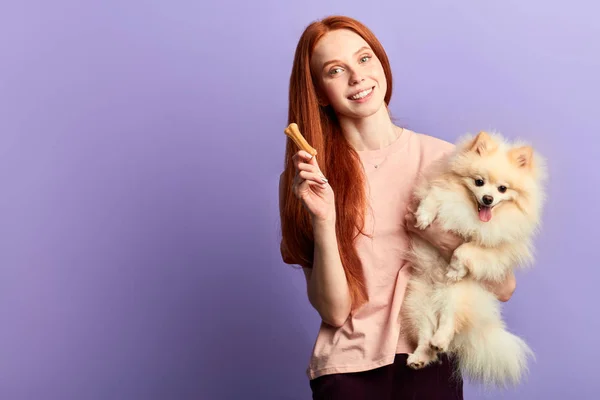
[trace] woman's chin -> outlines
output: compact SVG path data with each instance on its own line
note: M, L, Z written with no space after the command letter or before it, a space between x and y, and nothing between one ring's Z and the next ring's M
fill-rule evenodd
M370 117L380 112L386 112L385 101L381 101L376 103L375 102L368 104L362 104L358 106L349 107L344 114L346 116L350 118L357 119L361 119Z
M348 100L340 107L341 110L336 113L340 117L344 117L354 119L361 119L370 117L375 114L379 112L383 112L387 113L387 109L383 98L373 98L369 101L364 103L355 103Z

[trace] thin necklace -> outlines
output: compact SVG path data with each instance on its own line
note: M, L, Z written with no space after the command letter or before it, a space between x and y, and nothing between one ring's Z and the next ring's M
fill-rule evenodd
M395 142L397 139L398 141L403 132L404 128L401 128L400 134L398 136L395 140L394 142L390 143L390 144L387 149L387 153L385 157L379 162L375 164L372 163L367 161L367 165L368 164L372 165L375 169L379 169L379 168L387 159L391 153L391 147Z
M378 169L387 159L389 155L389 152L379 163L375 164L372 163L367 161L367 165L368 164L372 165L375 169Z

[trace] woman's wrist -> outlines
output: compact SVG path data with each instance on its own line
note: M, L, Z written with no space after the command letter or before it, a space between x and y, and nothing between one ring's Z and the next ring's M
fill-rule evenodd
M335 232L336 219L335 214L324 218L319 218L313 217L312 220L313 231L318 230L325 230L325 231L333 229Z

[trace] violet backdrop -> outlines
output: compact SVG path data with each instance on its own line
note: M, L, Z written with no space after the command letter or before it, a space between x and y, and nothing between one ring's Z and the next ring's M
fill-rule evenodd
M600 183L598 137L600 46L599 7L590 0L558 1L343 1L128 1L80 2L6 1L0 8L0 362L0 398L10 400L33 399L309 399L311 393L304 373L320 320L307 302L302 272L280 262L277 187L285 143L288 81L295 45L303 28L314 19L336 13L357 17L373 29L391 58L395 86L391 108L401 125L451 141L466 132L491 129L530 140L548 158L551 178L543 231L537 241L537 263L532 270L518 274L518 289L504 310L509 326L529 342L538 356L525 383L514 390L485 394L468 385L467 399L593 399L600 390L597 368L597 297L599 213L595 203Z

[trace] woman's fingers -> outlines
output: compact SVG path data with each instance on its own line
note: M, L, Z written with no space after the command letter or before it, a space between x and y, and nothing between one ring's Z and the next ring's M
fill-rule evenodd
M295 166L296 165L297 166L300 162L309 163L314 157L310 154L306 152L307 151L300 150L292 156L292 160Z
M312 187L321 189L325 189L327 184L319 181L309 180L299 178L298 183L294 185L292 189L294 193L298 198L302 198L305 194L309 192L311 186Z
M307 192L308 188L312 186L321 188L325 188L327 186L328 182L326 178L319 171L315 172L311 172L303 169L308 169L312 171L317 171L314 167L307 164L304 165L306 166L295 175L292 188L297 197L301 197L302 194Z
M310 187L324 189L327 187L328 181L322 173L314 156L305 151L301 150L292 156L293 163L296 170L296 174L294 178L292 188L295 195L300 198L304 196L308 191Z
M417 198L413 196L410 200L407 206L408 211L412 213L415 213L419 205L419 201L420 202Z
M300 171L314 172L315 173L320 172L319 168L317 166L310 164L302 162L299 162L297 166L297 170Z
M320 172L320 168L317 161L315 157L306 152L301 150L296 153L292 158L296 170L306 170L310 172Z
M299 177L305 180L310 180L319 183L326 183L328 182L326 178L319 172L311 172L303 170L301 170L298 174Z
M416 218L412 212L410 212L405 215L405 220L407 229L412 232L420 233L422 231L419 229L415 227L417 226L415 226L417 222Z
M327 180L320 170L316 162L315 157L306 152L301 150L299 151L293 156L293 160L296 171L295 181L300 184L302 180L310 180L316 182L320 184L327 183Z

